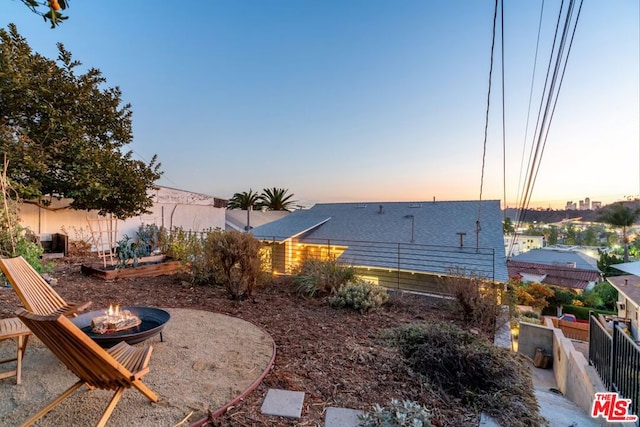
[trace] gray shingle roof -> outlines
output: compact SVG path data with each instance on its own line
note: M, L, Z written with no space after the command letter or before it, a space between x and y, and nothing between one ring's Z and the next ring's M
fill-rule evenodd
M490 258L495 279L501 281L507 281L507 274L500 202L496 201L473 201L405 202L339 203L329 203L317 204L310 209L296 211L284 218L254 229L253 233L258 239L283 241L306 231L302 237L306 241L329 240L333 241L374 242L380 250L397 251L398 244L413 245L414 249L422 245L430 245L432 253L439 252L440 261L424 258L421 266L413 266L410 270L444 273L446 265L450 266L453 259L467 259L471 264L479 262L486 263L486 255L484 261L478 261L476 254L476 221L480 210L480 230L477 247L492 249L493 254ZM362 266L373 260L363 259L362 251L357 255L354 250L348 250L343 254L344 258L359 256ZM464 250L460 250L460 237L459 233L463 233ZM385 263L379 262L380 266L386 267ZM397 267L397 263L388 267Z
M597 259L588 256L580 252L560 249L534 249L510 258L515 261L551 265L566 266L570 263L575 263L575 267L579 269L590 270L599 272L597 265Z

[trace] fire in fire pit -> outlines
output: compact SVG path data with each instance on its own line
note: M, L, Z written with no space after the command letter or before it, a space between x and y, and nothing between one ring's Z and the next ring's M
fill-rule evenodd
M116 332L129 329L140 325L141 321L139 317L133 314L129 310L125 309L121 310L119 305L110 305L104 315L95 317L91 320L92 332L99 334L103 334Z
M128 311L140 319L140 325L122 330L114 331L110 333L97 333L93 331L92 323L94 319L102 317L106 315L104 310L88 312L70 319L78 327L102 347L108 348L122 341L132 344L140 343L158 334L160 335L160 341L163 341L162 336L162 331L165 325L170 319L170 315L167 311L153 307L129 306L119 308L120 311Z

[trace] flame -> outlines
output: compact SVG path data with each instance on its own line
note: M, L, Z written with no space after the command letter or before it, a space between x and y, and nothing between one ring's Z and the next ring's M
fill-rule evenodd
M108 309L105 314L109 317L119 317L121 316L120 309L119 305L116 304L115 306L112 304L110 304Z

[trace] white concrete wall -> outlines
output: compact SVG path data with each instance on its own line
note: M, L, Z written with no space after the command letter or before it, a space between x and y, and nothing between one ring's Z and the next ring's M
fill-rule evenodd
M552 368L558 389L568 398L588 414L591 410L591 406L596 392L605 392L606 390L593 367L589 365L583 354L575 349L571 340L565 337L560 329L554 328L550 318L545 318L545 325L537 325L524 322L520 322L518 345L518 351L532 359L534 358L536 347L541 347L547 352L552 352L553 356Z
M575 349L570 339L565 337L560 329L554 329L553 342L554 349L553 354L553 368L554 374L558 388L566 397L575 403L584 411L589 415L596 392L603 392L607 391L598 376L594 368L590 366L583 354Z
M224 229L225 225L225 208L214 206L215 197L165 187L161 187L154 194L154 206L150 209L152 213L117 221L117 240L121 239L125 234L133 238L141 224L154 224L168 228L181 227L186 230L200 231L217 228ZM45 209L29 204L22 204L19 208L20 223L37 234L44 235L58 233L67 234L72 241L76 238L74 230L83 230L89 236L87 218L98 218L97 211L80 211L68 209L56 210ZM70 200L52 200L51 209L68 205Z

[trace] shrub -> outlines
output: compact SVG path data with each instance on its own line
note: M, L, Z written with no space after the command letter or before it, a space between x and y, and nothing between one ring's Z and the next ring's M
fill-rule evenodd
M377 404L369 411L358 417L360 421L359 425L366 427L393 427L397 426L418 427L425 427L432 426L430 421L431 413L427 408L414 401L404 400L403 402L393 399L388 407L382 407Z
M250 234L242 233L235 231L212 231L207 237L204 248L205 271L213 278L215 282L223 284L233 299L243 299L251 296L254 289L261 281L262 275L260 253L261 243Z
M333 307L340 307L351 308L360 312L364 313L372 309L378 308L388 301L388 297L387 290L380 286L360 279L356 279L340 287L336 294L329 299L329 304Z
M116 251L116 255L118 259L118 264L115 266L118 268L125 268L128 266L134 267L138 265L138 253L136 249L136 246L132 239L125 234L122 239L117 242Z
M584 320L589 320L589 311L593 311L597 314L610 315L616 316L617 312L605 310L596 309L587 307L582 307L570 305L564 305L563 308L563 313L571 314L575 315L577 319Z
M549 305L547 299L554 297L554 291L549 287L540 283L534 283L525 284L526 292L532 296L533 301L530 305L537 308L543 308Z
M157 225L153 224L140 225L136 235L136 248L138 256L142 257L151 255L151 254L159 251L160 230Z
M310 296L322 296L334 293L342 286L348 282L354 280L356 276L354 267L344 265L335 260L324 261L313 259L305 259L301 265L299 271L295 276L293 281L299 295Z
M475 276L466 276L462 274L455 274L451 276L447 276L442 279L448 292L455 297L458 307L461 311L465 322L478 328L488 334L493 335L501 325L497 323L497 320L502 318L502 307L500 299L512 306L512 297L507 293L503 293L499 283L492 283ZM505 322L510 319L503 319Z
M51 264L43 264L41 260L44 251L37 236L28 229L23 227L16 223L10 227L6 225L5 218L0 218L0 255L7 257L12 257L23 256L28 263L37 271L40 273L51 271Z
M191 282L201 284L208 283L212 280L211 276L205 264L204 245L205 239L201 233L197 233L184 231L181 227L175 227L171 230L160 228L158 243L160 251L166 255L189 266L187 270L191 277Z
M522 313L522 315L523 317L535 319L540 319L540 315L537 313L530 311L526 311Z
M83 258L91 256L92 243L92 237L89 231L82 227L77 227L74 226L70 227L74 234L73 240L69 237L68 244L67 256L70 257ZM63 225L62 230L64 234L69 235L69 233Z
M454 325L441 323L404 327L390 332L390 342L398 348L414 371L425 377L425 384L433 388L432 393L445 393L457 399L469 409L485 412L500 421L501 425L520 426L541 426L541 419L532 386L531 373L527 364L522 358L506 349L497 347L478 336L473 335Z
M19 219L18 215L17 200L12 199L10 196L14 191L6 180L6 176L0 176L0 183L3 193L3 207L0 211L0 256L11 257L23 256L28 263L37 271L40 273L51 270L51 264L43 264L41 258L44 251L41 245L38 237L27 228L21 226L18 221Z

